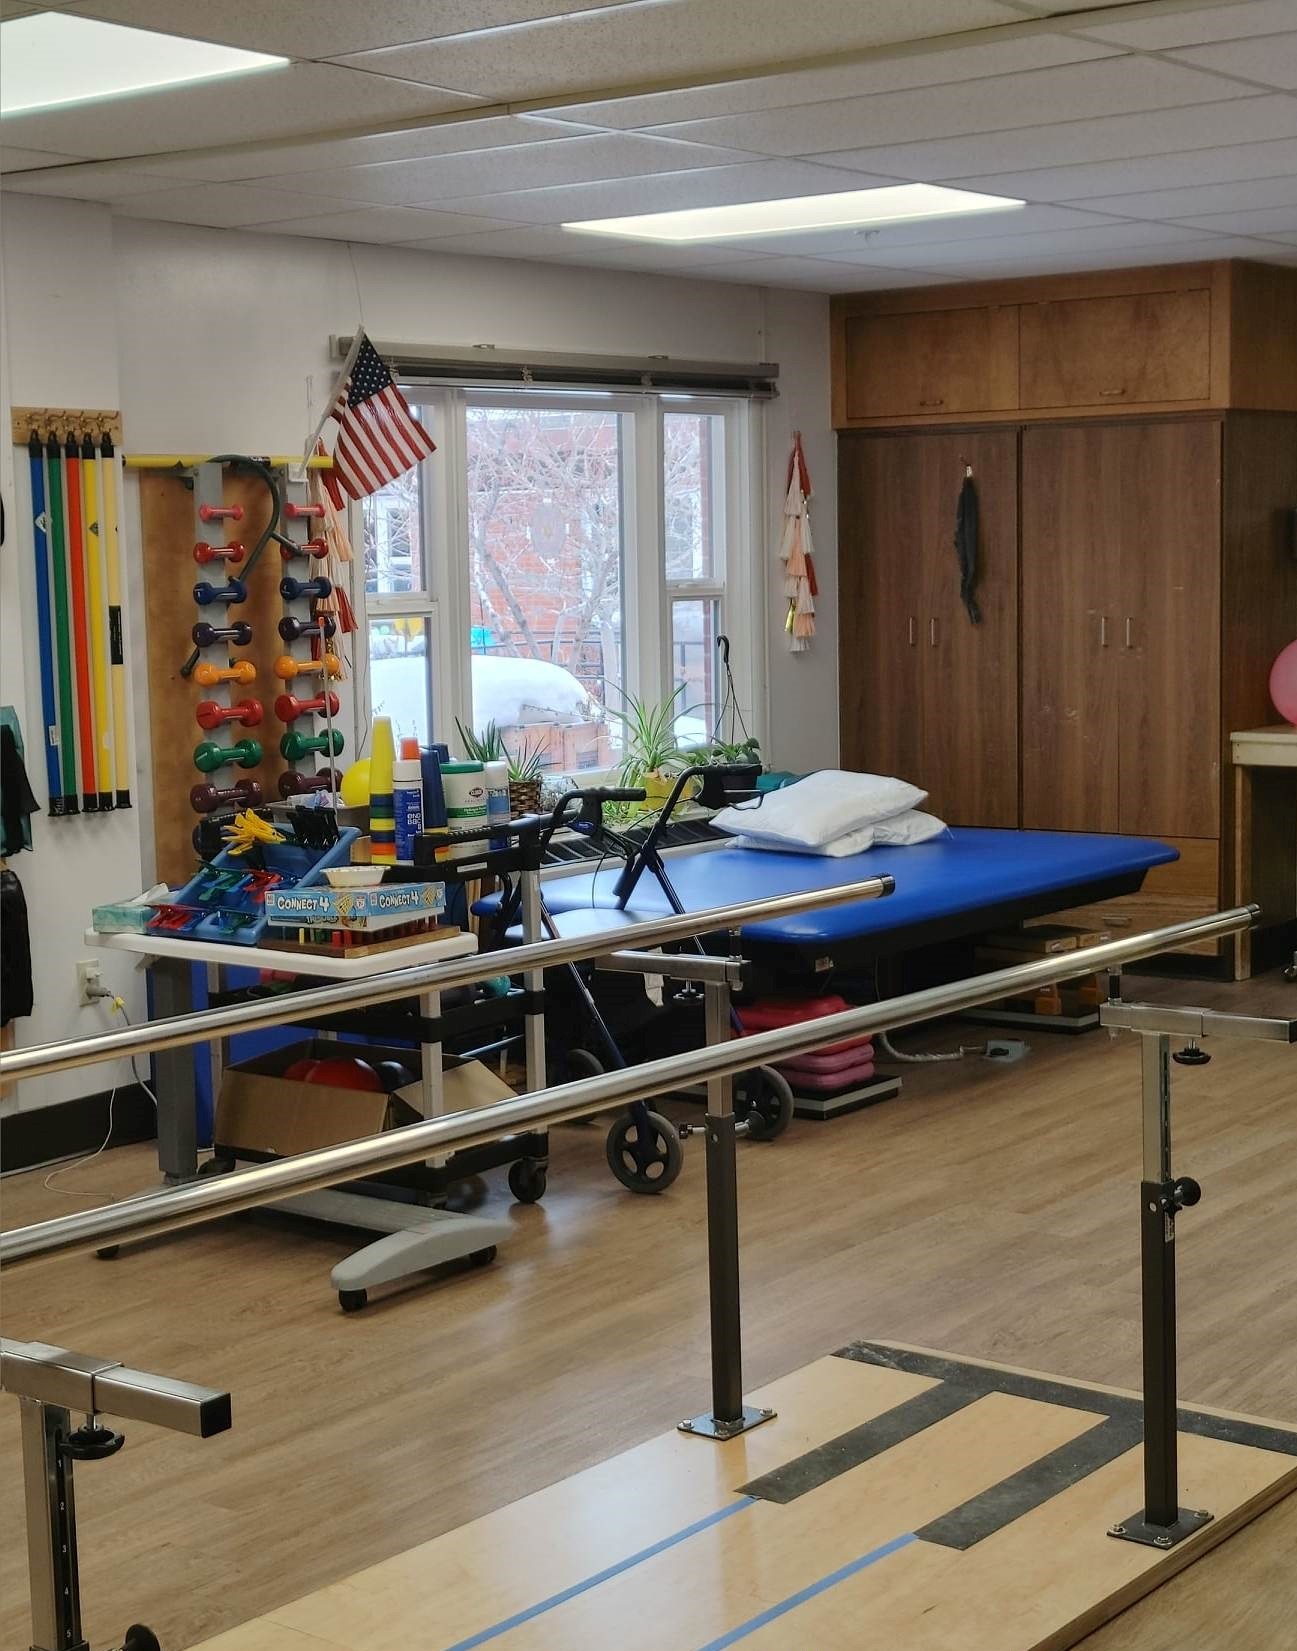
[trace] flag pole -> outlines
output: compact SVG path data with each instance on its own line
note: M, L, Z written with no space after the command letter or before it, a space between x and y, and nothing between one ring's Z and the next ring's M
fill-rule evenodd
M325 409L305 444L301 460L293 474L294 481L303 479L308 462L312 455L354 365L365 335L359 326L352 338L348 352L336 381L326 401Z

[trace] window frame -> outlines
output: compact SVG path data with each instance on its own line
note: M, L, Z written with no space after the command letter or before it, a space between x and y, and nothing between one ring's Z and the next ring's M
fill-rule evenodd
M505 390L413 385L402 391L431 429L438 451L422 463L442 466L437 485L421 487L422 589L388 595L367 593L362 548L353 563L353 602L364 653L356 668L357 752L365 749L372 716L368 643L369 621L383 617L426 618L435 651L429 669L432 725L444 740L450 737L457 718L470 725L472 710L470 534L467 477L468 407L595 407L624 414L622 464L622 631L624 687L646 702L659 704L673 686L671 603L676 600L714 600L719 608L719 630L730 636L737 697L748 731L760 739L767 719L765 699L756 686L765 681L763 556L742 555L742 546L764 543L754 448L762 436L760 411L748 398L677 392L585 392L562 389ZM724 419L722 516L710 576L692 581L667 578L663 464L665 414L672 411L717 414ZM353 545L364 546L361 507L356 505L351 518ZM582 771L582 778L596 780L616 769ZM724 696L717 665L713 674L718 705Z

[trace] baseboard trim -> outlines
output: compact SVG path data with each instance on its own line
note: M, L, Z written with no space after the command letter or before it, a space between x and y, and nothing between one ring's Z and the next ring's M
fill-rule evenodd
M13 1114L0 1120L0 1171L6 1173L39 1167L59 1160L95 1152L104 1142L109 1129L110 1089ZM116 1146L154 1139L157 1132L153 1103L139 1084L120 1085L112 1106L112 1133L107 1145Z

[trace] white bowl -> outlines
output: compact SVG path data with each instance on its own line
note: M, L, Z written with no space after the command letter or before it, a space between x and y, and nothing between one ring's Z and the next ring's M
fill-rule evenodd
M331 887L341 889L350 889L376 887L383 882L383 866L356 865L326 868L324 873Z

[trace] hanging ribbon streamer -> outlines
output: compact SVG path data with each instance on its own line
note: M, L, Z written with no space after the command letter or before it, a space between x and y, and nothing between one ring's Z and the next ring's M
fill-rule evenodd
M126 683L122 611L121 572L117 504L117 463L111 438L106 432L101 441L103 502L101 537L106 566L108 618L108 654L110 665L113 731L112 742L117 808L130 808L130 756L127 719Z
M32 512L41 697L49 813L54 818L64 813L56 703L54 653L50 592L49 552L44 453L39 434L33 430L28 443Z
M105 811L114 808L112 781L113 750L108 655L108 622L98 500L98 463L94 445L88 435L83 437L81 449L81 474L83 493L88 602L89 666L93 690L95 740L95 770L98 781L98 808Z
M75 722L76 718L69 613L69 587L64 522L64 480L59 442L52 434L46 444L48 467L51 561L53 581L58 676L59 742L62 771L63 810L64 815L78 813Z
M789 461L784 510L784 526L779 555L785 566L784 592L787 600L785 627L790 653L807 652L815 632L815 598L817 593L808 505L812 489L799 432L795 432Z
M95 764L96 740L90 669L90 649L87 616L87 588L81 472L78 443L69 433L64 451L66 486L68 574L72 628L72 647L77 713L82 790L81 802L84 812L95 812L98 807Z

